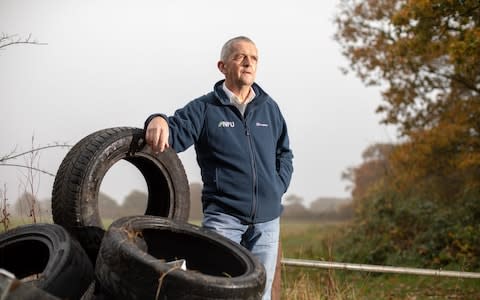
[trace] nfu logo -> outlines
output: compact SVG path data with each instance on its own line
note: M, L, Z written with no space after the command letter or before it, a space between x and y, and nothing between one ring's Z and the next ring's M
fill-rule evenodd
M232 121L220 121L218 125L218 127L227 128L231 128L235 127L235 123Z

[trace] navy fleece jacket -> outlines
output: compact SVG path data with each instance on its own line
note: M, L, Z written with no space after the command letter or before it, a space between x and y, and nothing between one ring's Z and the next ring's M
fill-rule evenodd
M282 211L281 198L289 185L293 171L292 159L293 155L289 145L286 123L276 102L256 84L252 86L256 96L247 106L244 116L232 104L222 88L223 80L216 83L212 92L192 101L169 117L162 114L153 114L145 121L145 129L153 117L163 116L169 123L169 144L178 153L194 144L203 182L202 199L204 212L211 211L220 211L237 217L247 224L270 221L279 216Z

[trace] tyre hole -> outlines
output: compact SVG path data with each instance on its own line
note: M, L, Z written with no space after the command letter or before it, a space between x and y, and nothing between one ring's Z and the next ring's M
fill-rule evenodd
M42 273L45 269L49 260L50 254L48 246L37 240L24 240L15 242L16 243L7 244L0 248L0 267L9 271L15 275L19 279L26 281L35 280L37 276Z
M237 277L246 273L246 267L241 259L233 253L226 247L214 240L182 232L177 232L166 230L156 230L144 229L143 236L148 248L147 252L151 255L158 259L165 259L167 262L181 259L185 259L188 270L194 271L213 276L222 277Z
M147 208L148 194L147 184L144 177L139 169L132 163L126 160L120 160L111 166L105 175L100 186L100 192L98 198L98 210L105 228L114 220L123 216L144 215Z

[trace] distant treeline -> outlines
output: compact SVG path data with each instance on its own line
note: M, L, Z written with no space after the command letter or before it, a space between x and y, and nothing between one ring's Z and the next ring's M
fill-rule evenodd
M282 219L307 220L345 220L353 217L353 208L350 199L338 198L318 198L307 207L303 204L304 200L300 197L295 195L287 195L284 199L284 210L282 214ZM202 185L199 183L192 183L190 186L191 199L190 220L202 220L201 199L201 193Z
M342 198L318 198L307 207L303 203L303 199L295 195L287 195L284 200L284 210L282 216L283 219L306 220L344 220L352 218L353 212L351 200ZM99 211L102 218L113 219L123 216L144 214L147 204L147 193L140 191L134 190L120 203L104 193L100 192L99 197ZM32 216L32 208L34 208L36 216L47 217L51 217L51 200L46 200L38 201L31 194L25 193L18 200L14 205L13 215L22 216ZM191 201L190 210L190 220L199 221L203 219L201 199L201 194L202 184L193 182L190 186L190 197Z

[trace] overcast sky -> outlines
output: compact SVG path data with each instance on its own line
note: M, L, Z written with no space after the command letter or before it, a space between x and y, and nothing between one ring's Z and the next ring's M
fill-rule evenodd
M162 112L169 115L192 99L211 91L214 83L223 77L216 67L221 47L226 40L237 35L247 35L255 41L259 50L257 81L278 103L287 121L294 158L294 175L287 195L296 194L308 203L319 197L348 197L347 182L341 180L341 174L346 168L360 163L362 150L374 142L394 142L396 131L379 124L380 116L374 112L381 100L379 89L365 87L353 74L343 75L339 69L348 64L341 55L339 46L333 39L335 28L333 21L338 1L299 0L295 1L269 0L258 1L192 0L161 1L77 0L0 0L0 32L26 37L31 33L33 38L49 45L35 46L12 46L0 51L0 157L14 150L18 153L30 148L33 135L35 147L56 142L73 144L92 132L109 127L124 126L142 127L146 117L153 112ZM100 189L120 201L134 188L144 189L145 183L138 171L124 162L113 166L107 175ZM22 190L23 171L17 168L0 167L0 188L7 186L7 198L16 199ZM39 166L54 173L68 150L53 149L41 152ZM200 182L200 176L193 148L180 155L190 182ZM54 178L40 175L36 193L41 199L50 197Z

